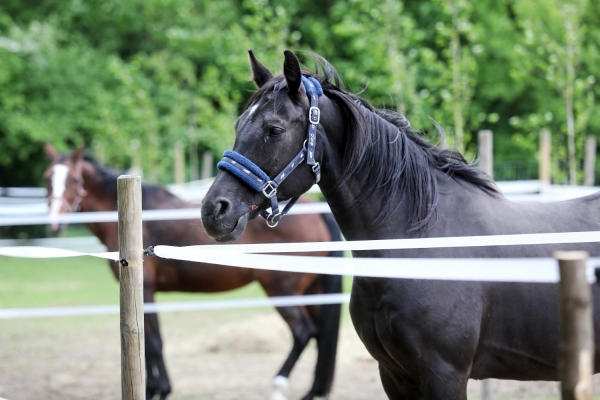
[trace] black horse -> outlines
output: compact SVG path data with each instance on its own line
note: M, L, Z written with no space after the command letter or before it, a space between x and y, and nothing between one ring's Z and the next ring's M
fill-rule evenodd
M458 152L432 145L413 129L402 114L375 108L359 97L340 89L338 75L328 62L316 55L317 72L302 70L296 55L286 50L283 75L274 76L249 53L253 79L259 88L250 101L250 107L236 120L236 139L234 149L273 179L305 145L307 126L316 125L315 164L303 163L278 186L276 195L279 200L296 197L309 189L315 181L314 166L320 166L322 178L319 184L345 237L350 240L582 231L596 230L600 224L600 194L565 202L529 205L512 203L499 192L489 177L471 165ZM353 284L350 310L355 329L371 355L378 361L381 379L387 395L393 399L465 399L468 379L556 380L558 376L558 294L556 284L461 282L356 277ZM202 215L205 228L215 239L232 240L240 235L247 221L271 205L271 201L249 187L230 171L220 171L203 204ZM600 256L600 245L592 243L577 245L544 245L413 250L355 251L354 257L549 257L554 250L586 250L593 256ZM308 78L315 78L324 92L318 100L320 123L313 98L306 94L315 88L303 82ZM596 309L600 309L600 291L594 287ZM595 317L595 331L600 333L600 318ZM596 356L595 370L600 366L600 357Z

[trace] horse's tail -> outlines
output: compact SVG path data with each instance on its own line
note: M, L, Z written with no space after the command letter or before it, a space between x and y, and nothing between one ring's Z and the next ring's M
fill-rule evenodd
M318 354L315 372L315 380L314 393L318 396L325 396L330 392L334 377L341 313L341 304L328 304L320 306L320 317L316 320L318 331L317 338ZM321 282L321 286L324 294L342 293L342 276L336 275L327 275L323 274L319 276ZM331 214L323 214L323 217L331 233L332 241L341 241L341 234L335 220ZM343 251L330 252L330 257L343 257Z

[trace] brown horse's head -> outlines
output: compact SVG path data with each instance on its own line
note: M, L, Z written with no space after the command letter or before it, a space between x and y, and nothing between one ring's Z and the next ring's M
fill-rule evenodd
M78 210L86 193L83 187L82 167L83 165L83 145L69 154L59 154L51 144L47 143L45 146L45 151L51 162L49 166L44 173L48 194L48 203L51 217L56 216L61 213L74 212ZM61 225L53 222L51 228L53 232L58 233L61 229Z

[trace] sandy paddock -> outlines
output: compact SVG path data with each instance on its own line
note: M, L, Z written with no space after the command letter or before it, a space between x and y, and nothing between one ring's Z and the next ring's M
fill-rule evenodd
M160 315L167 363L173 386L172 400L196 399L217 400L265 400L270 390L270 381L283 361L291 344L291 337L284 323L273 310L266 309L174 313ZM104 316L0 321L0 396L10 400L75 400L85 399L104 400L120 398L120 364L119 324L117 316ZM386 398L379 382L376 363L364 349L345 312L341 334L336 379L330 400L377 400ZM492 381L494 399L559 399L557 383L521 383L509 381ZM306 350L292 374L290 399L299 399L310 386L316 351L314 345ZM480 383L471 381L469 388L470 399L480 399ZM596 379L596 393L600 393L600 379Z

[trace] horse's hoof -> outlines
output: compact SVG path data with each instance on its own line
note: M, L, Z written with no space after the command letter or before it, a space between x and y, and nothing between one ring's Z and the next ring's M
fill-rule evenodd
M268 400L288 400L288 398L280 391L275 389L275 390L272 391L268 398Z
M309 400L326 399L327 397L327 395L323 395L316 393L312 390L304 396L301 400Z
M156 394L158 394L158 391L154 389L147 389L146 392L146 400L153 400Z
M290 387L288 378L281 376L276 376L273 380L273 390L267 400L287 400L286 394L289 390L289 386Z

